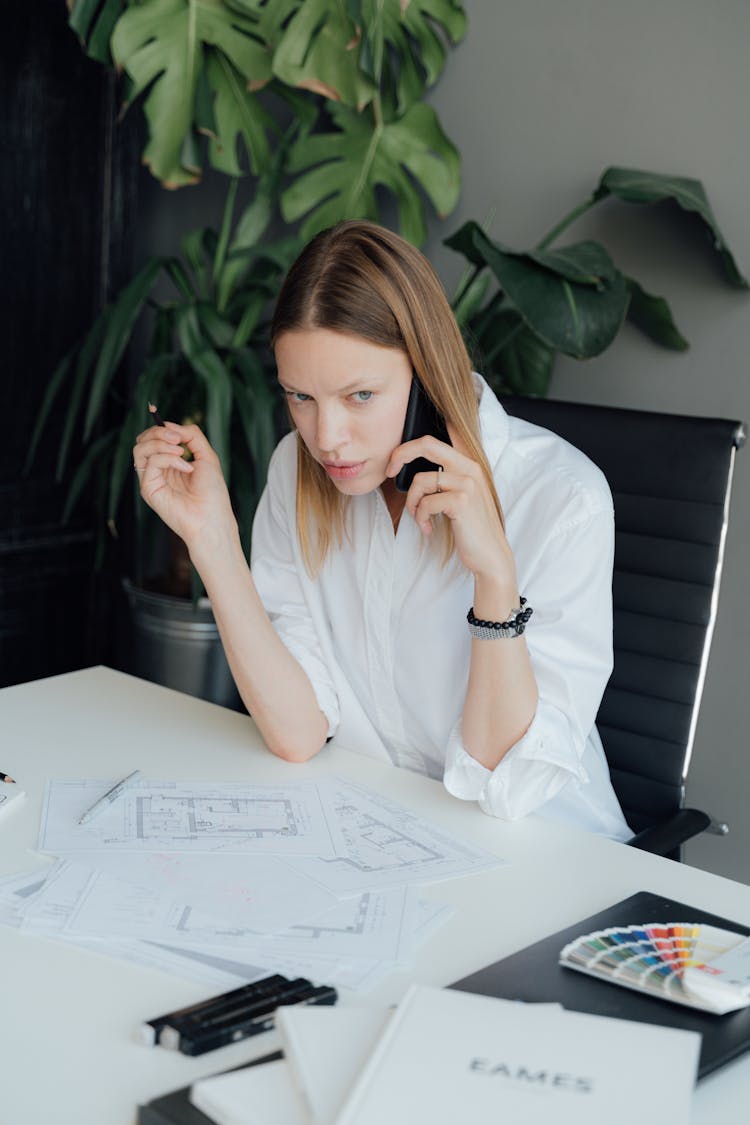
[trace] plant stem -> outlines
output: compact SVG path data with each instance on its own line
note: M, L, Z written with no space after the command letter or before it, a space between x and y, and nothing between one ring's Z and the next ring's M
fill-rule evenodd
M586 200L571 211L550 230L536 246L535 249L539 250L547 247L570 225L599 201L592 195Z
M467 265L463 272L459 282L457 290L452 303L454 309L458 307L461 301L478 275L484 267L483 265L475 265L472 267Z

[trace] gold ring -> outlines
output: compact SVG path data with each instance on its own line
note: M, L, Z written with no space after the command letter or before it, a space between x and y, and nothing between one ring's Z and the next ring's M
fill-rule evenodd
M442 488L440 482L440 475L444 471L442 466L438 466L436 473L436 493L442 493Z

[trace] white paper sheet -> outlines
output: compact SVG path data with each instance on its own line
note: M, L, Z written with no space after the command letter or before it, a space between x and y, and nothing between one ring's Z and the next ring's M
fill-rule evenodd
M131 787L91 822L79 826L79 817L113 784L112 779L106 781L53 779L46 783L38 850L60 856L99 851L170 851L331 856L342 853L343 844L334 821L328 822L316 784L304 782L282 786L261 786L242 783L187 783L147 780Z
M4 878L0 883L0 923L14 928L24 927L29 933L80 947L89 952L123 960L169 973L219 991L224 991L266 975L265 967L248 963L233 962L188 950L179 950L142 941L89 938L64 932L65 923L80 890L85 886L89 873L87 868L61 861L57 864ZM44 907L32 915L28 909L33 899L44 895L48 897Z
M327 778L319 782L319 790L330 822L339 825L346 842L346 854L333 857L290 857L290 864L342 897L368 890L432 882L474 873L501 865L505 862L491 853L451 835L388 798L337 778Z
M111 785L111 781L54 780L48 784L39 836L42 849L60 854L64 860L11 882L0 879L0 922L37 934L225 988L275 971L357 991L367 990L396 968L408 967L419 944L451 914L446 906L418 901L413 886L476 872L503 863L497 857L445 832L391 800L335 777L285 786L252 786L234 783L199 785L146 781L133 788L89 824L79 827L77 818Z
M273 933L296 923L319 917L338 901L332 894L272 856L196 855L153 853L149 856L121 854L107 859L92 875L67 922L66 930L95 936L109 934L173 943L183 940L210 940L216 935L252 932L258 935Z

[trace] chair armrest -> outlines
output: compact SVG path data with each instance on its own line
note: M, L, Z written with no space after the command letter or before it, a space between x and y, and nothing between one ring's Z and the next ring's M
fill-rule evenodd
M689 839L710 827L711 819L707 814L697 809L681 809L665 822L643 830L626 842L628 846L648 851L654 854L665 856L674 851Z

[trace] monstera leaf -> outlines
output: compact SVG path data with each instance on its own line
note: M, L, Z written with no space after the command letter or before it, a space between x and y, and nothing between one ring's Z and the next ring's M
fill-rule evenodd
M704 225L720 258L727 277L731 284L738 288L748 288L749 282L742 274L719 228L702 183L695 179L618 167L611 167L604 172L594 193L591 202L596 202L610 195L627 202L644 203L673 202L683 210L696 214Z
M70 11L69 24L76 33L84 46L88 55L101 63L108 64L112 62L110 51L110 39L115 25L126 8L126 0L71 0L67 0Z
M273 73L289 86L306 89L330 99L361 109L371 101L376 91L376 86L361 70L359 64L359 33L347 14L344 5L330 0L304 0L286 27L275 49L273 60Z
M491 240L475 222L468 222L445 244L461 252L478 267L488 266L500 285L507 302L520 316L527 327L549 348L579 358L596 356L612 343L623 322L628 308L629 294L627 283L604 248L598 244L587 241L556 250L538 250L527 253L515 252Z
M348 0L348 9L353 22L362 32L362 44L360 52L360 66L378 85L382 83L391 93L399 113L421 98L427 86L434 85L445 64L446 50L443 37L455 45L465 34L467 20L462 5L454 0Z
M127 73L132 84L132 98L147 92L144 107L151 135L143 159L165 186L176 187L199 179L198 161L190 156L197 97L206 61L211 61L209 80L217 96L215 136L222 153L233 153L237 134L245 138L255 172L261 170L267 153L258 138L267 123L248 87L259 88L271 79L270 56L257 35L257 18L231 10L220 0L151 0L147 3L130 5L117 23L111 42L112 56ZM204 98L198 124L207 129Z
M237 156L237 142L243 142L249 158L251 168L260 175L268 166L270 159L268 133L275 129L273 119L247 89L245 79L221 51L213 51L208 54L206 61L206 72L208 83L214 94L210 122L204 130L211 136L210 159L213 167L232 176L238 176L242 172Z
M628 320L655 342L672 350L685 351L690 346L675 324L669 304L664 298L646 292L638 282L631 278L626 278L630 294L630 300L627 316Z
M366 114L359 114L341 105L334 106L331 115L338 132L325 134L316 133L302 138L291 149L289 171L304 173L282 194L282 212L286 221L294 221L310 211L301 232L305 239L343 218L352 217L378 218L375 188L379 184L395 194L402 236L419 245L425 238L423 203L417 185L421 187L442 216L456 205L460 184L460 161L457 151L442 131L434 110L424 103L415 104L401 117L389 123L377 124Z

